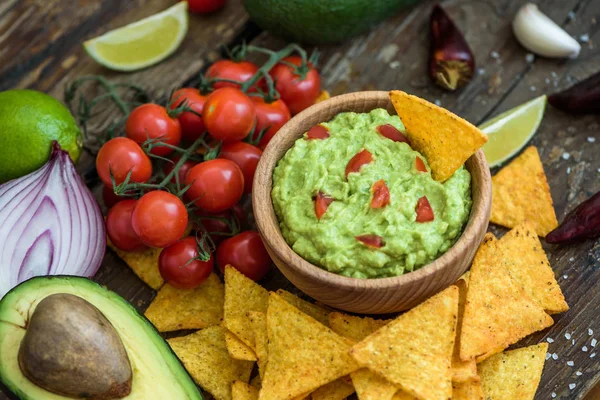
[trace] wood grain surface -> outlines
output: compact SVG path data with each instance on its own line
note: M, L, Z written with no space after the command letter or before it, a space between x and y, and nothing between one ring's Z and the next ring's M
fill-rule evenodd
M510 27L513 15L525 0L455 0L443 2L444 7L462 30L475 55L478 69L473 81L459 93L445 93L433 86L426 74L428 50L428 18L433 2L426 1L391 18L370 32L339 45L322 47L321 68L324 86L334 94L363 90L401 89L437 102L475 124L537 96L567 87L576 81L600 70L600 0L539 0L540 8L576 38L589 36L577 60L561 61L536 58L530 61L512 35ZM0 89L29 88L43 90L61 99L65 84L74 78L90 74L101 74L113 80L134 82L161 96L193 78L222 53L219 46L243 39L277 49L285 43L264 32L254 39L258 29L249 23L239 0L229 0L227 9L207 17L191 16L190 31L178 52L163 63L142 71L126 74L111 72L97 65L86 55L81 46L83 41L114 28L152 14L173 4L174 0L2 0L0 5ZM551 339L550 352L558 357L547 361L536 399L571 399L583 399L600 380L600 345L596 356L590 340L600 337L600 287L596 284L600 278L600 240L589 240L578 244L567 246L544 246L571 308L567 313L557 316L554 327L529 338L519 345ZM559 221L578 203L600 189L600 118L596 116L570 116L549 107L539 131L531 142L539 148L549 182ZM108 251L101 269L95 279L128 299L140 310L145 309L155 294L132 273L114 253ZM283 288L295 290L282 275L273 270L264 281L269 289ZM89 155L80 166L82 171L87 169L93 159ZM586 399L600 399L600 389L595 389ZM493 232L501 236L506 230L491 226Z

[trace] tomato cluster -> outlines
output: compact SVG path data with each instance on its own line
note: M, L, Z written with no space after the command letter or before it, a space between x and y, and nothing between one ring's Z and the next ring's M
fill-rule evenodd
M255 171L263 150L278 131L294 114L313 104L321 92L320 76L314 66L299 56L289 56L272 62L268 71L249 61L220 60L209 66L200 89L192 87L181 88L173 93L167 106L151 103L140 105L129 114L124 127L125 137L116 137L106 142L97 154L96 167L100 178L104 184L103 199L109 210L106 221L109 239L116 247L125 251L139 251L149 247L162 248L159 260L159 269L163 279L176 287L188 289L198 286L210 275L215 262L221 270L229 263L253 280L260 280L268 271L271 261L258 232L251 230L239 232L247 219L240 205L243 196L251 193Z

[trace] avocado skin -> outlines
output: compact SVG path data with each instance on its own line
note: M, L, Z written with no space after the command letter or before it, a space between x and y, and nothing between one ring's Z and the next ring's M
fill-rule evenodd
M0 322L5 313L13 311L10 306L15 296L19 297L23 293L36 292L41 285L45 289L56 284L56 293L62 293L61 289L65 287L76 287L79 293L94 292L103 296L105 301L117 303L121 309L123 314L127 314L131 324L135 324L146 333L163 357L164 358L154 361L168 364L171 370L177 374L177 382L167 382L167 384L179 384L184 387L187 395L186 400L203 400L203 396L191 377L170 347L153 325L128 302L117 294L96 283L89 279L76 276L63 275L59 276L38 276L23 282L9 291L0 301ZM16 387L2 373L0 368L0 390L12 400L45 400L39 396L34 398L27 393L27 387ZM135 398L135 393L132 393L123 399ZM0 352L0 364L4 361ZM105 315L110 321L111 315ZM65 400L73 399L64 396ZM82 295L83 299L89 300ZM57 395L52 393L53 397Z
M375 24L391 16L401 9L419 1L417 0L244 0L244 6L250 17L259 27L276 35L281 36L289 40L307 44L325 44L336 43L366 31Z

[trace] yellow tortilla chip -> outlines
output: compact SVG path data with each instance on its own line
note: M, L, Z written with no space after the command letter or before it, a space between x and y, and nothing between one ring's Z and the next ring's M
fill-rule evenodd
M159 332L164 332L188 329L200 329L219 324L223 314L224 288L216 274L212 273L207 280L195 289L191 290L176 289L167 283L160 289L156 297L145 312L145 316L149 319Z
M502 253L504 262L511 275L521 286L529 296L535 300L550 314L564 312L570 309L556 280L555 276L532 223L528 221L512 229L499 240L498 246Z
M557 220L550 191L544 171L537 149L532 145L509 164L492 177L492 204L490 222L510 228L513 228L527 220L531 221L537 234L543 237L559 225Z
M255 311L266 313L268 302L268 291L242 274L233 267L229 265L225 267L224 279L225 277L225 297L223 325L239 338L245 344L255 351L255 340L253 331L248 312Z
M390 320L379 320L367 317L361 317L353 316L337 312L331 312L329 315L329 325L333 331L344 337L348 338L357 342L361 341L376 330L390 322Z
M225 338L227 349L230 355L233 359L251 361L257 361L257 357L253 350L241 341L232 333L227 330L225 332Z
M394 90L390 92L390 98L397 113L406 129L406 133L412 148L418 151L427 159L432 172L432 176L436 181L443 182L449 178L480 148L487 142L487 136L481 132L478 128L447 110L414 96L401 91Z
M250 384L250 385L254 387L260 391L262 384L261 376L260 375L256 375L255 377L251 379Z
M400 390L396 392L397 393L393 396L393 400L419 400L419 399L401 390Z
M525 292L511 277L507 269L502 267L501 258L501 253L497 248L497 241L492 234L487 233L473 260L467 294L460 341L460 359L469 360L488 354L493 350L500 350L537 331L545 328L553 324L552 318L532 299Z
M453 383L452 400L484 400L483 392L481 383L479 379L466 382L458 383Z
M312 393L311 398L313 400L342 400L356 392L349 377L343 377L321 387Z
M256 347L256 355L258 359L257 363L260 377L263 378L268 360L268 339L266 318L266 314L259 312L249 312L250 323L254 332Z
M319 305L308 302L284 290L280 289L275 292L289 303L301 311L315 319L320 322L326 326L328 326L329 314L331 310Z
M164 282L158 268L158 259L162 248L150 248L137 252L126 252L117 248L107 240L107 245L129 266L138 277L154 290L158 290L163 286Z
M231 386L233 382L237 380L248 383L254 362L231 359L225 344L225 329L220 326L213 326L182 337L167 339L168 343L181 361L196 383L213 395L216 400L232 400Z
M330 94L328 91L324 90L322 90L317 98L314 103L315 104L319 103L326 100L330 98Z
M478 365L485 400L533 400L535 396L541 377L545 361L545 357L548 347L547 343L540 344L505 352L495 355Z
M258 400L259 392L256 388L241 381L235 381L232 385L232 400Z
M391 400L396 392L398 391L398 387L389 382L389 381L366 368L363 368L351 373L352 382L359 400Z
M269 358L262 384L260 399L290 399L313 391L320 387L349 374L359 368L348 352L350 348L346 340L319 322L305 314L276 294L272 292L269 297L269 305L267 315L267 324L269 344L268 349Z
M456 334L452 359L452 382L464 382L472 380L479 380L477 373L476 361L475 359L464 361L460 359L460 337L462 329L462 322L464 313L464 309L466 301L467 281L463 279L459 279L455 284L459 289L459 303Z
M379 374L409 394L419 398L434 400L447 400L452 395L451 378L451 360L455 335L458 306L458 287L451 286L398 317L387 325L381 328L353 347L350 353L360 364Z

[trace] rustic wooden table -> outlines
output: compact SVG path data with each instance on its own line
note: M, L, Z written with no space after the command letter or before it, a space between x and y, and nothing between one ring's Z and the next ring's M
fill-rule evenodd
M478 68L473 81L460 93L446 93L434 87L426 75L428 44L428 19L433 2L426 1L389 19L370 32L339 45L321 47L321 69L324 87L334 95L354 91L376 89L401 89L437 102L476 124L534 97L563 88L600 70L600 0L539 0L541 9L576 38L590 37L577 60L560 61L526 58L527 53L515 40L511 32L511 19L525 0L461 0L444 2L444 6L464 33L475 54ZM65 85L77 77L90 74L100 74L117 81L137 82L161 98L192 79L210 63L221 56L221 46L245 41L278 49L285 43L265 33L249 22L239 0L230 0L224 10L208 17L191 16L189 34L176 54L155 67L130 74L115 73L102 68L86 55L81 45L84 40L167 8L175 0L0 0L0 90L15 88L31 88L45 91L61 99ZM559 282L571 307L570 311L557 317L553 327L526 340L527 344L553 339L549 349L559 357L547 361L536 399L560 398L567 399L600 399L600 390L594 387L600 379L600 346L594 348L589 344L594 337L600 338L600 288L595 285L600 276L600 241L590 240L573 246L545 246ZM549 181L559 221L578 203L600 189L600 120L598 116L574 117L549 108L539 131L532 141L539 149ZM104 264L95 279L127 298L140 310L145 309L155 293L136 277L112 252L108 250ZM289 286L283 277L273 271L267 282L268 287ZM492 227L494 233L503 234L503 229ZM82 165L91 165L89 155Z

